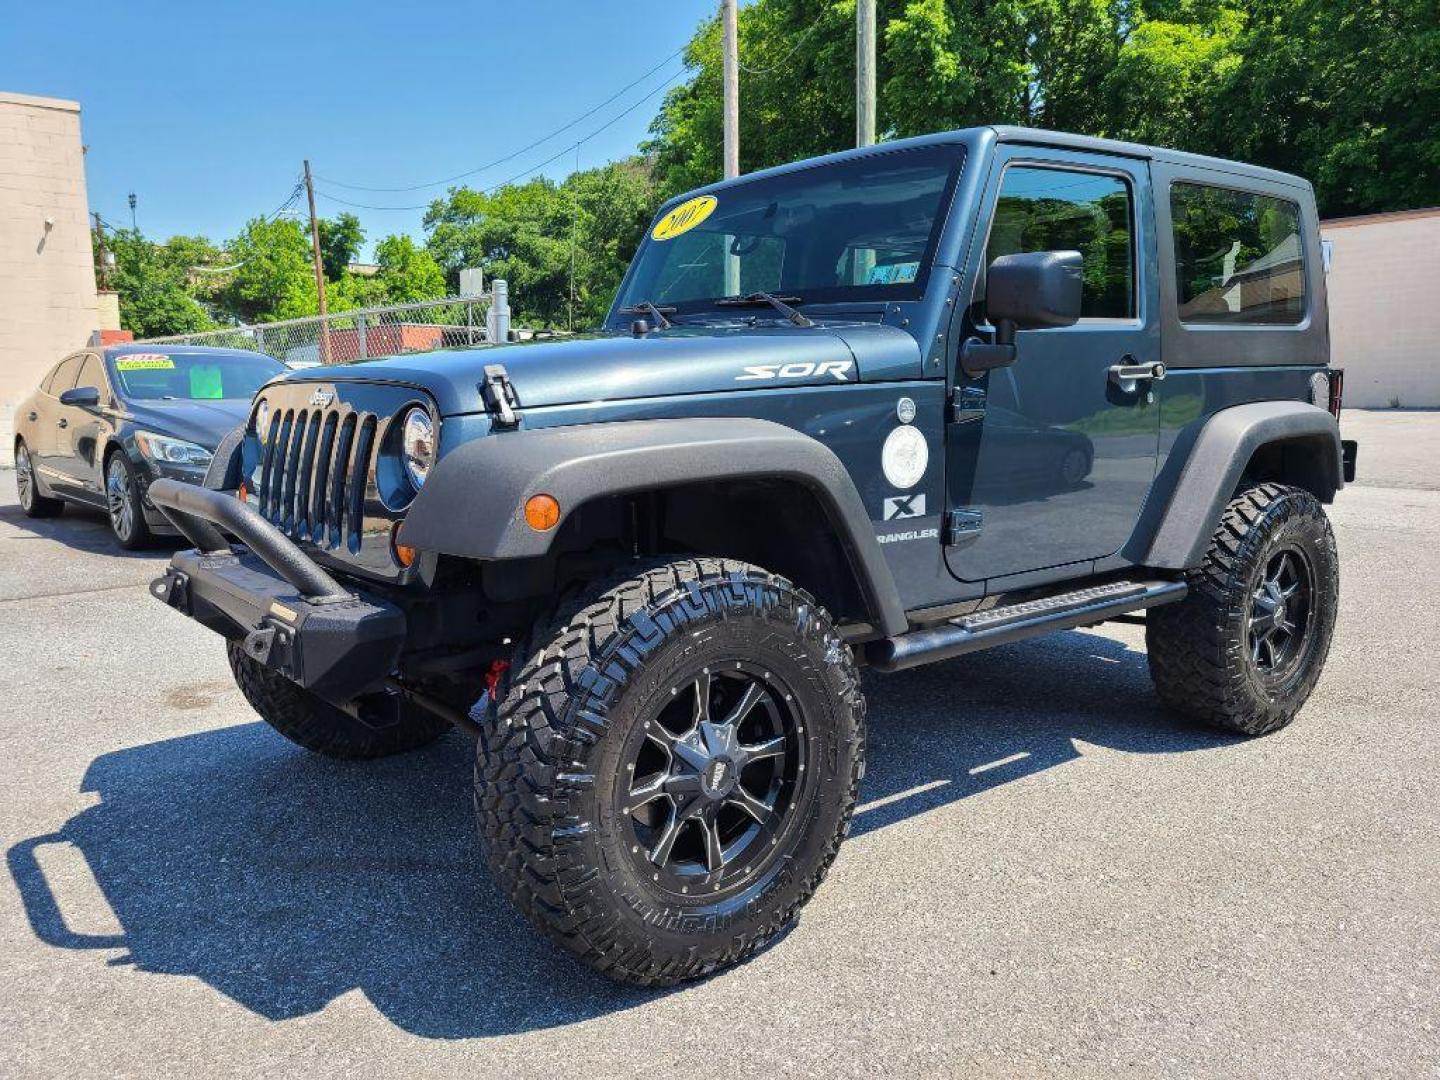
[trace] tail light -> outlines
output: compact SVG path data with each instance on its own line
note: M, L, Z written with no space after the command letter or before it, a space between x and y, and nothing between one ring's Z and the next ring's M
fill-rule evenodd
M1339 421L1343 397L1344 369L1331 369L1327 371L1328 381L1328 411Z
M1339 421L1343 394L1343 369L1327 369L1324 371L1316 372L1309 378L1309 398L1314 407L1326 409Z

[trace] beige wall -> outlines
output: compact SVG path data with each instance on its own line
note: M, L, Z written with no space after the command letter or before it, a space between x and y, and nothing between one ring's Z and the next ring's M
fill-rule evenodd
M1440 408L1440 209L1322 221L1321 236L1333 243L1333 264L1327 280L1332 363L1345 369L1345 405L1355 407L1386 408L1398 401L1401 407Z
M44 372L66 353L85 345L98 322L78 103L0 91L0 465L11 462L14 405L36 386Z

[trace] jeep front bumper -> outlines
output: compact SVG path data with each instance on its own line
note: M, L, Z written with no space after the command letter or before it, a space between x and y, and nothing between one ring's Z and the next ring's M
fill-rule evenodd
M348 590L256 511L228 494L163 478L150 484L150 499L196 548L175 553L165 573L150 585L152 595L232 641L240 642L247 655L327 700L343 705L363 693L378 690L396 666L407 633L404 613L392 603ZM217 526L240 542L232 547Z

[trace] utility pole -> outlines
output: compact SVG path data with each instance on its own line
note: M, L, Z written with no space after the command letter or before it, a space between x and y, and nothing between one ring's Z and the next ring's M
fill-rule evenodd
M738 53L737 0L722 0L723 77L724 177L728 179L739 175L739 78Z
M329 362L329 348L326 289L321 254L313 183L310 164L307 158L304 162L304 177L308 200L314 272L317 286L318 304L318 311L321 318L320 358L323 364Z
M876 9L875 0L856 0L856 43L856 145L861 148L875 143L876 112Z

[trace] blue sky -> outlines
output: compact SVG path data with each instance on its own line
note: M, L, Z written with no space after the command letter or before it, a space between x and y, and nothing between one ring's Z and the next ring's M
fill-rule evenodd
M607 99L681 47L718 4L711 0L492 0L466 3L305 0L36 3L7 0L0 26L0 90L68 98L81 102L90 206L116 225L130 223L127 194L137 193L139 226L151 237L199 233L223 242L248 218L273 211L290 192L308 156L320 190L373 207L419 204L446 190L441 186L406 192L359 191L336 183L396 188L447 177L507 156ZM550 141L464 182L488 187L535 167L608 121L682 69L678 57L618 100ZM664 93L653 96L579 149L582 169L627 154L641 141ZM370 243L391 232L420 233L421 212L351 209L364 221ZM560 178L575 166L569 151L541 172ZM324 217L347 208L321 196L316 207Z

